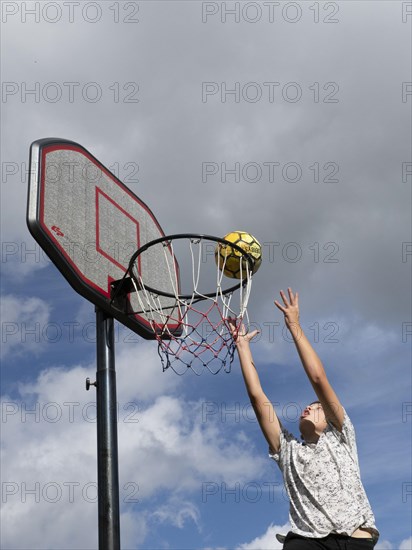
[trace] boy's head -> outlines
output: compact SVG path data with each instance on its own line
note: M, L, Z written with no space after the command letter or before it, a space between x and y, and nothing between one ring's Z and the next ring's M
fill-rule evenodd
M328 424L327 424L321 401L314 401L304 409L300 418L299 426L302 439L307 440L312 440L321 434L326 428Z

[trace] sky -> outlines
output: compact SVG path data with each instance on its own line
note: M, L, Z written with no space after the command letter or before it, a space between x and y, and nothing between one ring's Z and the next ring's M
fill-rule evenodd
M395 1L287 2L115 1L93 2L2 1L1 106L1 326L1 463L2 493L1 546L5 549L88 549L97 548L96 443L95 394L85 391L85 377L94 378L96 368L95 307L73 290L29 234L26 222L28 154L31 142L44 137L68 138L86 147L152 209L166 234L190 232L222 236L238 228L254 235L262 245L264 262L254 277L248 312L260 335L251 346L262 385L283 424L297 436L300 411L315 397L273 302L288 285L299 292L302 327L321 358L330 381L355 426L362 479L381 535L377 549L411 549L411 465L412 398L411 393L411 249L411 108L412 102L411 37L412 3ZM123 549L281 549L274 534L288 531L288 504L277 465L268 458L267 446L249 404L236 359L229 373L178 376L162 369L155 342L144 340L116 322L116 339L121 535Z

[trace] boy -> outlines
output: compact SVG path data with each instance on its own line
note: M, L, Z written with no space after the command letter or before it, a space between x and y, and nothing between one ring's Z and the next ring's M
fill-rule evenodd
M313 387L318 399L306 407L300 418L299 426L303 442L299 441L282 426L272 406L263 391L253 360L249 343L258 331L246 334L242 326L235 339L242 372L248 394L263 433L269 445L269 456L275 460L282 472L285 486L290 501L289 518L292 530L285 536L277 535L278 540L284 543L284 550L338 549L352 550L373 549L379 537L372 511L360 478L354 428L346 412L329 382L321 361L305 336L299 322L298 294L288 288L289 298L280 290L283 305L275 300L275 305L283 312L286 325L292 336L306 374ZM231 321L233 332L235 327Z

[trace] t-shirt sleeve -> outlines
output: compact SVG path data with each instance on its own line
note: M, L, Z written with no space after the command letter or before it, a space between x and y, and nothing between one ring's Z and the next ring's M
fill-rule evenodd
M292 441L297 441L294 435L292 434L280 423L281 428L280 435L280 448L278 452L274 452L269 446L269 457L274 460L281 466L282 462L282 458L284 457L287 447L291 444Z
M328 422L329 427L335 434L343 445L345 445L350 453L355 456L357 455L356 440L356 436L354 427L345 409L343 407L344 418L341 432L335 428L331 422Z

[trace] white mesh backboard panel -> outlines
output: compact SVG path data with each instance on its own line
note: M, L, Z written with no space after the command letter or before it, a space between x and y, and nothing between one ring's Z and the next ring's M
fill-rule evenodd
M150 209L86 150L76 143L55 139L35 141L31 149L31 171L28 213L28 225L33 235L76 290L95 304L101 306L133 330L145 337L154 337L145 317L139 313L125 318L117 311L112 311L110 306L111 292L110 283L124 276L131 256L141 245L165 235ZM169 275L162 268L165 259L158 254L146 254L141 257L139 267L146 283L153 287L172 293ZM129 299L134 312L140 310L137 298L131 293ZM174 300L163 298L165 307Z

